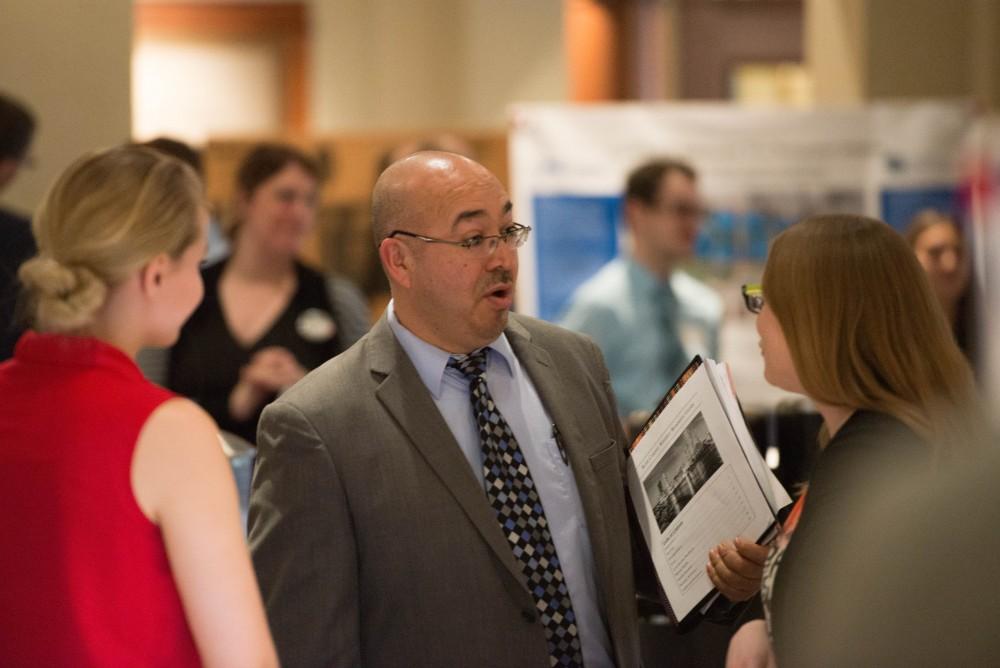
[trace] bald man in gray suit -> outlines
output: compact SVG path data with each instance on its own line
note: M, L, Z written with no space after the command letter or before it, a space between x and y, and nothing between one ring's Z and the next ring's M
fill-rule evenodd
M250 547L279 653L284 666L624 666L639 665L635 594L623 477L625 444L602 356L591 340L535 319L510 314L518 266L517 250L530 230L512 222L510 201L500 182L480 164L454 154L424 151L394 164L381 175L373 196L375 237L394 297L385 315L359 343L308 375L264 411L259 430L259 453L250 506Z

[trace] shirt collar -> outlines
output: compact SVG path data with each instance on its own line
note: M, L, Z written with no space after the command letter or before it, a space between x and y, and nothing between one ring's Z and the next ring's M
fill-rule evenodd
M452 354L437 347L421 339L402 324L395 314L393 300L390 301L387 307L387 319L391 330L410 359L424 384L435 399L439 399L448 362ZM501 360L501 367L506 374L513 375L517 365L517 359L503 331L499 337L489 344L488 360Z

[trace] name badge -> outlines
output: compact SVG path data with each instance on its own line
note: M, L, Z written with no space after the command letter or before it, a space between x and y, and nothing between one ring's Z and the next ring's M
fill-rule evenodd
M337 331L337 325L327 312L317 308L311 308L302 312L298 317L295 324L297 333L305 340L314 343L319 343L331 340Z

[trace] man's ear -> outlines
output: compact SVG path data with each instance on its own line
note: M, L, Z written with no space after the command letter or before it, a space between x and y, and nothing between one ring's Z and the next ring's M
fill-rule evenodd
M143 294L150 295L156 294L159 290L170 266L171 260L166 253L160 253L149 261L140 271L139 275L140 285Z
M380 259L384 270L391 283L407 288L411 287L412 279L412 271L414 267L414 258L410 249L400 240L392 238L385 238L380 244L378 250Z
M639 199L633 197L631 198L626 198L623 205L625 214L624 220L626 228L634 228L638 225L641 226L649 207Z

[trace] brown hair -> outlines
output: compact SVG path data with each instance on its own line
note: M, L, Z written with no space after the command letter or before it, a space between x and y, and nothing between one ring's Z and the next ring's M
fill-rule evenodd
M961 237L961 229L953 217L934 209L923 209L913 216L908 225L905 231L905 238L911 248L914 248L919 237L928 229L938 224L950 224L958 231Z
M201 182L190 166L152 149L132 145L87 154L72 164L51 187L33 220L33 232L38 244L38 255L23 264L18 273L27 297L28 314L34 327L42 331L71 332L87 327L105 300L108 290L161 252L177 258L198 238L198 210L203 204Z
M658 202L660 185L663 179L672 172L677 172L682 174L692 181L697 181L696 171L687 163L674 159L664 158L649 161L634 168L627 176L624 195L625 199L632 199L640 201L649 206L655 206Z
M4 94L0 93L0 160L9 159L20 160L24 158L34 133L36 124L34 116L25 106L15 99Z
M773 240L763 278L765 297L783 329L799 379L808 395L816 401L836 406L877 411L894 416L932 444L939 454L981 441L986 426L969 366L956 344L924 272L904 239L884 222L859 216L826 215L811 217L789 228Z
M272 143L262 143L254 146L239 165L236 175L237 197L250 198L261 185L291 164L299 166L318 183L324 180L325 170L318 161L306 153L291 145ZM223 232L231 239L242 221L237 215L230 215L222 220Z

